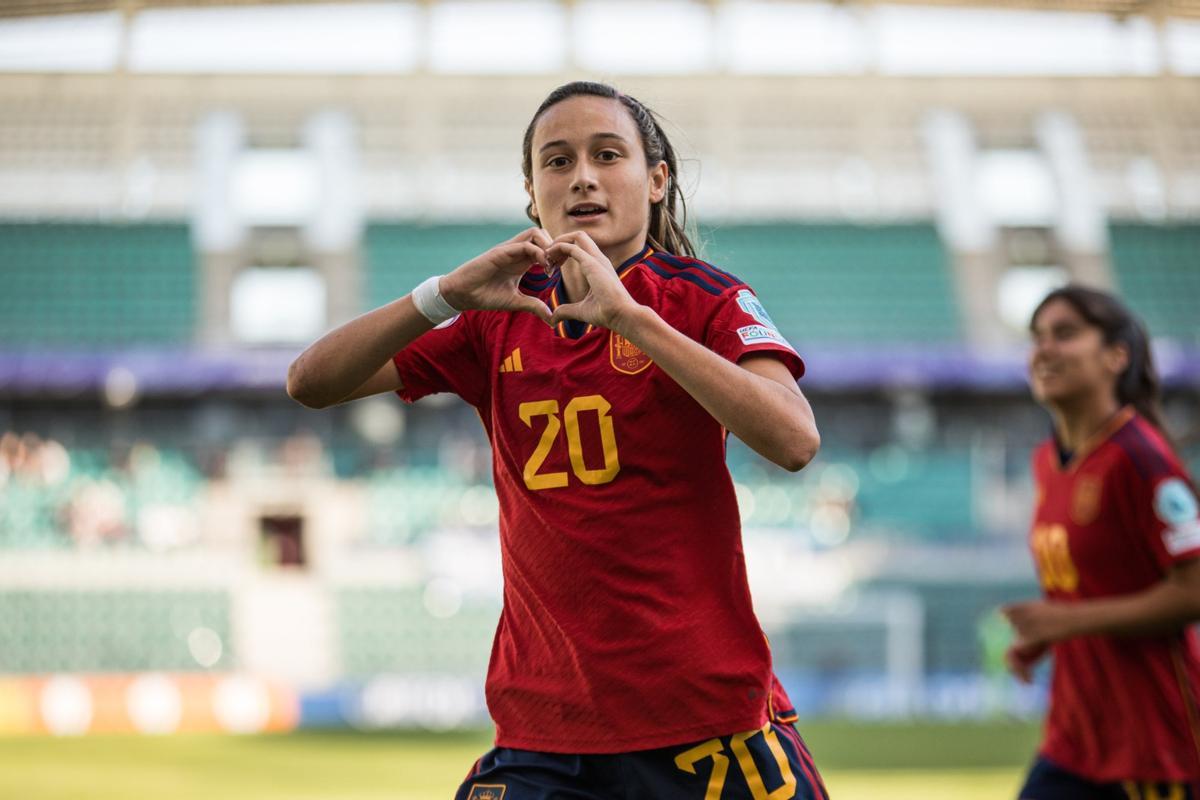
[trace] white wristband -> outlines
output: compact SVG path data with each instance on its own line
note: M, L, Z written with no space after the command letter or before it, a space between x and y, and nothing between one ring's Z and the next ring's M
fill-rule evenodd
M414 304L419 312L436 326L457 315L459 311L451 306L440 294L439 282L442 276L432 276L421 283L411 294Z

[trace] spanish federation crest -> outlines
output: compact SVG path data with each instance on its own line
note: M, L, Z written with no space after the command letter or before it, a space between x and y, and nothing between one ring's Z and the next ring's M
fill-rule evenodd
M506 790L506 786L502 784L474 784L466 800L503 800L504 795Z
M1089 475L1080 477L1076 484L1072 499L1070 512L1072 521L1078 525L1088 525L1096 518L1099 509L1101 494L1101 483L1099 478Z
M631 375L640 373L652 364L652 359L638 347L627 339L614 331L610 333L610 362L617 371Z

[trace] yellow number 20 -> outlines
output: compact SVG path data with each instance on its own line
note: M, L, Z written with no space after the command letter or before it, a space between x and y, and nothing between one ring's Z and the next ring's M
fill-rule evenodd
M539 473L565 423L569 457L574 474L585 485L599 485L613 481L620 470L613 420L609 413L612 405L600 395L587 395L573 398L567 405L560 423L558 400L524 401L518 408L519 417L526 426L533 428L535 417L546 417L547 421L537 445L527 461L523 471L524 482L529 489L536 490L565 487L569 483L566 471ZM584 459L579 417L581 411L596 411L604 460L603 467L589 469Z
M1043 587L1048 590L1074 591L1078 588L1079 576L1070 554L1068 533L1065 527L1057 524L1051 525L1042 524L1035 527L1032 537L1032 547Z
M754 800L784 800L794 797L797 784L786 755L769 722L764 728L737 734L730 738L730 745ZM679 754L675 759L677 768L691 774L697 774L697 763L710 758L713 764L704 800L720 800L727 774L729 761L720 739L712 739ZM780 773L782 784L772 790L768 790L746 743L748 739L760 733L763 737Z

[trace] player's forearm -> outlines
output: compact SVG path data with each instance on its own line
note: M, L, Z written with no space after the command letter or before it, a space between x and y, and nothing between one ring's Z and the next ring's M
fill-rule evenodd
M819 447L819 437L810 407L802 395L770 379L753 373L727 360L672 327L648 307L640 306L620 321L618 331L646 353L723 426L757 452L778 465L792 471L800 470L814 457Z
M1195 589L1168 579L1144 591L1122 596L1098 599L1062 605L1069 615L1068 628L1069 636L1098 635L1133 636L1167 633L1181 628L1200 619L1200 600Z
M332 330L307 348L289 367L286 389L292 398L309 408L324 408L336 404L360 386L396 353L433 327L432 323L418 312L409 295L362 315Z

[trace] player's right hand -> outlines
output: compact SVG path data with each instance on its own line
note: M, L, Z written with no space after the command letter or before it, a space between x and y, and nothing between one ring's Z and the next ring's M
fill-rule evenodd
M1032 683L1034 666L1048 653L1049 646L1044 644L1034 646L1018 644L1014 644L1007 649L1005 655L1005 662L1010 672L1022 682L1027 684Z
M535 265L545 266L548 262L545 251L553 242L546 230L534 226L465 263L441 278L439 285L441 295L454 309L528 311L549 324L552 313L545 303L520 291L519 284L524 274Z

